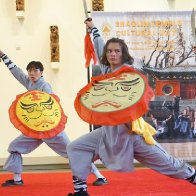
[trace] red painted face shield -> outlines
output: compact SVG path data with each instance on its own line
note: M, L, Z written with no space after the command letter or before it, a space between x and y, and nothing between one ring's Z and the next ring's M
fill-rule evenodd
M92 77L91 82L79 91L75 100L75 108L79 116L86 122L90 124L107 125L116 125L133 121L144 115L148 109L148 104L151 99L153 95L152 89L148 86L148 81L144 75L132 68L124 66L116 72L96 77Z

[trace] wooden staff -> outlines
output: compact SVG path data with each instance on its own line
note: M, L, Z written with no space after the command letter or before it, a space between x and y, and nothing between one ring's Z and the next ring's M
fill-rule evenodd
M89 18L89 13L90 13L87 8L87 5L86 0L83 0L83 3L85 15L86 19ZM87 81L89 84L90 80L90 67L91 66L87 67ZM93 125L89 124L90 132L92 131L92 126ZM87 29L86 31L88 31Z

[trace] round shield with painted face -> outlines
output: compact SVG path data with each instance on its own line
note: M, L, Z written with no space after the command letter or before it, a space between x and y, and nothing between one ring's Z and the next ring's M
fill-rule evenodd
M100 76L92 77L91 82L79 91L75 100L75 108L78 114L82 119L90 124L107 125L116 125L133 121L144 115L148 109L148 104L151 99L153 95L152 89L149 87L148 82L145 76L139 72L132 68L127 66L123 66L122 68L115 72Z
M46 138L50 138L54 136L63 131L66 123L67 119L59 102L60 102L59 98L55 95L46 93L41 91L34 90L32 91L28 91L22 94L16 96L16 100L12 104L9 109L9 114L10 120L15 127L19 130L25 135L30 137L39 139Z

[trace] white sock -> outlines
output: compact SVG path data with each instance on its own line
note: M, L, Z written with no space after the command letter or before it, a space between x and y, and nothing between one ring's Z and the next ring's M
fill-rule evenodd
M14 181L21 181L22 180L21 175L22 174L14 174Z
M99 171L96 166L92 163L92 168L91 172L98 178L102 178L105 179L105 178Z

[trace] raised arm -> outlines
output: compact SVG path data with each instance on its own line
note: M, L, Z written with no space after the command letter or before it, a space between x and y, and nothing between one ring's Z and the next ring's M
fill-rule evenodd
M9 57L0 50L0 57L4 63L16 79L26 88L27 88L28 83L28 79L29 80L27 75L18 67L9 59Z
M92 19L93 18L87 18L85 21L86 26L88 30L90 30L92 35L94 46L94 47L97 57L100 63L100 61L102 56L103 50L105 44L101 36L100 35L99 30L95 27L93 22Z
M9 70L10 68L10 70L16 66L7 56L8 55L4 54L0 49L0 58L2 59L4 63L8 68Z

